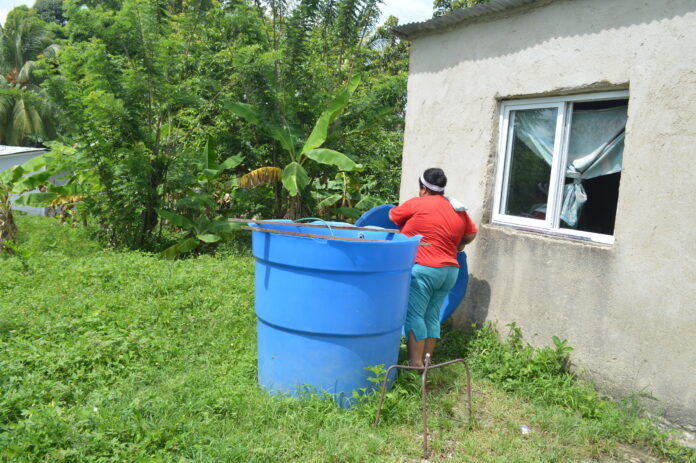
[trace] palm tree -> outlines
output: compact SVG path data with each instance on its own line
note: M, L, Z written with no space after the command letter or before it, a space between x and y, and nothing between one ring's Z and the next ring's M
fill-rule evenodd
M13 9L8 16L4 27L0 26L0 144L15 145L25 144L28 138L33 138L34 142L49 139L54 135L53 112L51 106L34 73L37 65L36 60L42 55L50 58L55 56L59 46L52 44L51 35L44 22L40 20L34 11L24 6Z

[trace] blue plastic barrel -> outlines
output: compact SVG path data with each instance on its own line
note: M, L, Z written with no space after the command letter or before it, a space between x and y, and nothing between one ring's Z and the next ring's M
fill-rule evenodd
M409 238L399 234L376 231L345 230L263 223L250 226L294 233L322 235L318 238L252 231L252 247L255 260L255 303L258 333L258 383L268 391L296 396L306 391L333 394L341 406L350 407L352 391L376 386L367 379L374 375L365 368L380 365L388 366L397 363L402 325L405 319L411 272L420 236ZM354 238L350 241L333 239L332 234L337 237Z
M443 322L450 318L466 295L469 277L468 272L467 256L465 252L462 251L457 254L457 260L459 264L459 273L455 284L446 297L441 307L440 316L440 321Z
M367 226L375 226L390 229L396 229L400 228L389 218L389 211L396 206L390 204L377 206L365 212L355 223L356 226L364 227Z

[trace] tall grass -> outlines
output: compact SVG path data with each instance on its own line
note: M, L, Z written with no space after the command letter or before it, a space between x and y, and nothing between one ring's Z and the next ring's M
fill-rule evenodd
M253 260L238 243L213 256L166 262L148 254L100 249L85 230L60 226L54 220L20 217L20 238L13 254L0 255L0 462L105 462L383 462L419 461L422 449L419 375L403 374L387 398L380 427L372 428L377 402L373 395L351 410L339 409L332 401L313 396L299 400L269 396L256 385L255 317L253 311ZM429 374L429 419L434 461L528 462L577 461L612 451L611 443L626 439L648 445L655 434L635 431L639 437L620 432L621 420L612 425L602 405L598 416L578 417L575 408L554 396L537 404L523 396L565 386L553 383L532 385L539 373L512 380L518 386L508 387L514 371L536 357L507 365L504 357L517 351L485 330L472 339L450 330L441 344L440 360L467 355L479 379L475 384L475 423L469 423L464 403L465 379L461 365ZM521 440L517 427L521 419L545 431ZM513 394L508 395L489 385L493 381ZM675 461L688 461L685 456L669 453Z
M0 299L0 455L3 461L290 461L362 461L401 450L404 441L386 427L372 431L372 411L354 412L339 409L330 401L311 398L301 401L270 397L256 386L255 317L253 311L253 262L251 257L199 258L182 261L166 261L139 253L102 250L88 239L84 231L65 228L43 219L25 218L19 224L24 233L14 255L1 258ZM390 434L389 451L384 450Z

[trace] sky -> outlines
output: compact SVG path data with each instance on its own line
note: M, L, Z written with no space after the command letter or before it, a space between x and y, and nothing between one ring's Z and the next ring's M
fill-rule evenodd
M382 21L391 15L398 16L400 24L421 21L428 19L432 17L432 0L385 0L381 7L382 13ZM4 24L7 13L17 6L22 4L33 5L34 0L0 0L0 23Z
M33 0L29 1L15 0L0 0L0 23L4 24L6 16L11 10L17 6L25 4L28 5L33 5Z
M392 15L399 18L399 24L403 24L423 21L432 18L433 8L433 0L385 0L381 7L382 15L382 21L386 20L388 16Z

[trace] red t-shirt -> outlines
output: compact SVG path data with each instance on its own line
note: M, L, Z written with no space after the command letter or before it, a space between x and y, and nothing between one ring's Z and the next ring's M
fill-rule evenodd
M422 242L429 243L429 246L419 246L416 257L416 264L433 267L459 266L457 262L457 249L463 236L478 232L477 227L465 211L459 212L454 210L449 201L441 195L429 195L421 197L415 197L390 210L390 216L393 221L406 236L422 235Z

